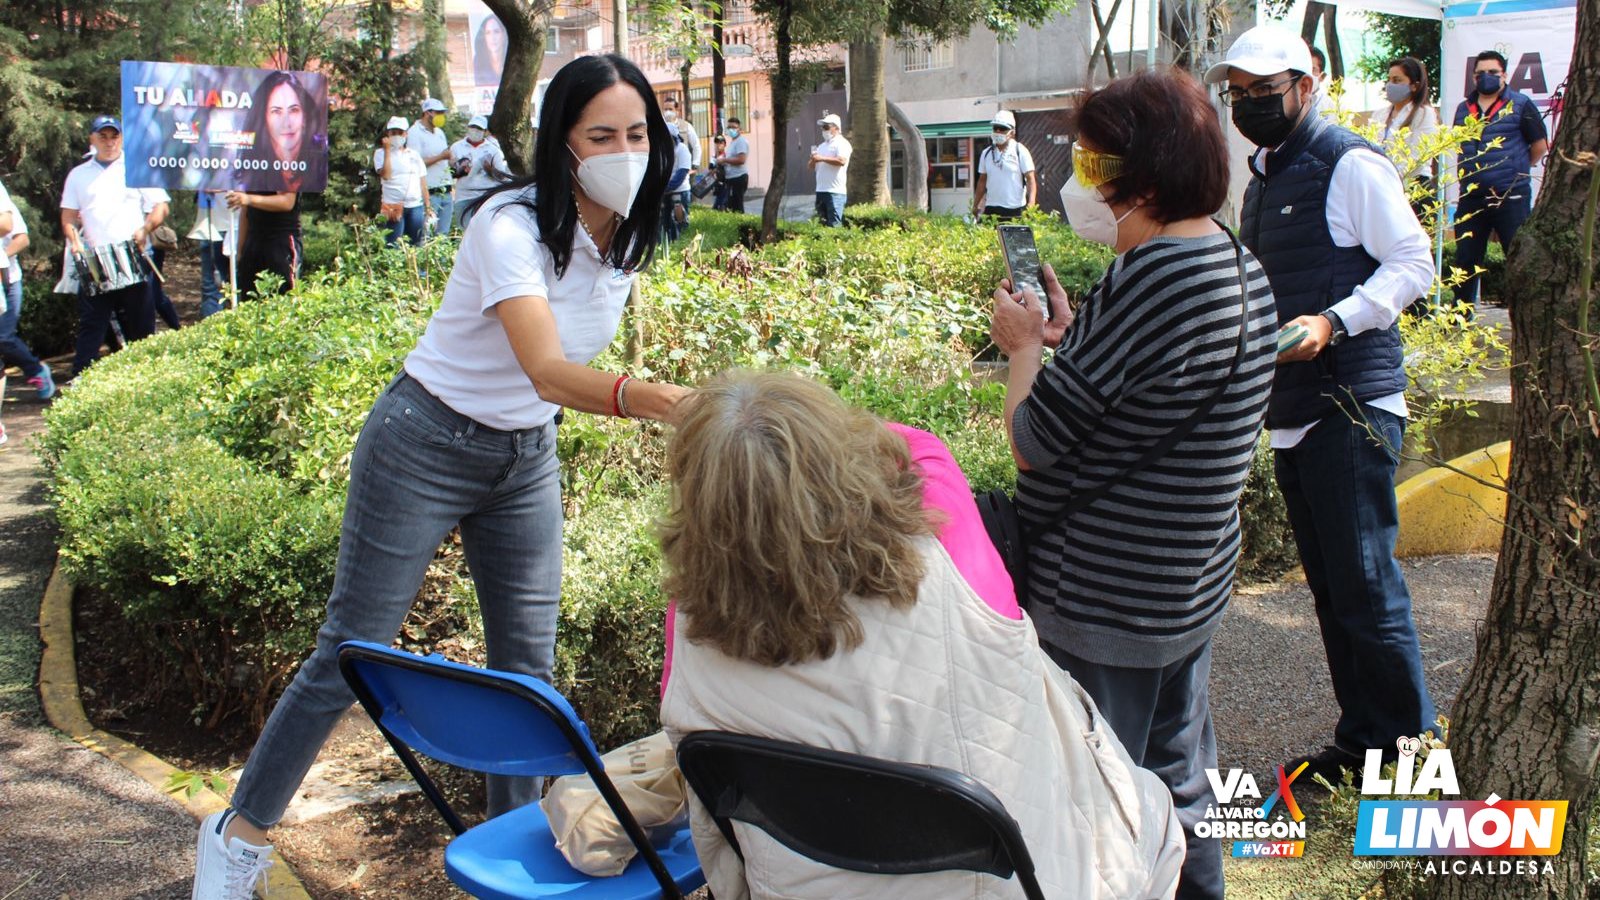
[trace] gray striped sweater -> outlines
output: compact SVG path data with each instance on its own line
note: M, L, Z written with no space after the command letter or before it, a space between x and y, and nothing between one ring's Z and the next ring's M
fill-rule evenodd
M1276 317L1270 285L1258 263L1244 251L1250 294L1247 354L1217 406L1168 455L1129 477L1126 470L1212 395L1228 376L1238 349L1242 301L1234 246L1225 233L1201 238L1158 237L1119 256L1089 296L1050 364L1042 371L1012 420L1015 443L1032 470L1019 473L1016 505L1026 528L1055 520L1072 495L1112 481L1110 492L1035 536L1030 547L1029 610L1043 642L1094 663L1143 668L1165 666L1199 647L1217 627L1229 597L1240 543L1238 502L1263 420L1274 373Z

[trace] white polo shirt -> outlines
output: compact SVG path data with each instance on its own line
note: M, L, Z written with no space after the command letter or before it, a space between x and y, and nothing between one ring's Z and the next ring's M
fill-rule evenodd
M522 430L550 422L559 407L542 399L521 367L494 307L509 298L528 296L545 297L553 313L563 352L567 360L585 365L613 342L635 276L603 264L592 242L581 227L575 230L571 257L564 275L557 278L549 249L541 242L533 210L513 201L523 197L532 203L533 189L500 193L484 204L465 233L440 306L414 350L405 361L405 371L450 408L485 425L502 430Z
M500 185L504 182L489 173L487 165L492 163L494 170L504 176L509 175L509 168L499 142L487 136L484 141L475 147L464 138L451 145L451 165L455 165L465 158L471 160L471 169L468 174L458 179L456 183L456 198L458 203L465 203Z
M10 198L4 187L0 184L0 213L8 212L12 213L12 225L10 231L0 235L0 283L8 284L21 278L21 265L12 266L10 254L4 252L4 247L13 236L29 234L26 222L19 209ZM3 298L0 298L0 308L4 305Z
M158 188L130 188L126 185L124 155L106 167L93 159L87 160L73 169L68 175L60 204L61 208L76 210L80 216L80 232L85 243L89 248L131 239L135 232L143 226L147 214L160 204L170 202L168 192Z
M1003 150L991 144L980 152L977 173L986 176L985 193L985 205L989 207L1020 208L1026 206L1026 174L1035 171L1034 161L1026 147L1013 138Z
M838 159L841 164L837 166L820 162L815 165L816 193L829 193L846 194L846 175L853 147L841 133L829 138L817 146L816 151L817 155L827 158Z
M420 155L410 148L408 139L408 146L397 152L393 163L390 167L390 177L381 179L382 193L382 203L399 203L407 209L423 205L421 179L427 170ZM381 174L387 149L379 148L374 155L374 169Z
M449 147L449 141L443 130L437 127L430 131L419 121L411 125L407 137L407 148L415 151L421 158L426 159L440 153L444 153ZM443 159L427 166L427 184L430 190L450 186L452 180L447 159Z

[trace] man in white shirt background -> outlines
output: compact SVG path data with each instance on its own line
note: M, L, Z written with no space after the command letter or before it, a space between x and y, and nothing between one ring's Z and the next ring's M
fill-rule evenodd
M1266 24L1245 32L1206 76L1207 83L1222 84L1235 127L1259 149L1248 162L1253 176L1243 203L1240 236L1269 276L1280 321L1301 338L1279 354L1267 419L1275 468L1321 630L1339 715L1330 746L1285 767L1293 773L1301 761L1336 784L1341 769L1359 765L1367 749L1378 748L1393 761L1398 737L1415 736L1438 726L1424 679L1409 590L1394 555L1398 518L1393 482L1408 413L1398 319L1403 308L1427 292L1434 275L1429 240L1409 207L1398 173L1377 147L1317 113L1317 85L1310 51L1297 33Z
M681 115L679 101L674 97L667 97L662 104L663 116L668 124L675 124L691 158L690 175L699 167L702 158L700 139L692 123L688 118Z
M163 190L155 188L129 188L126 182L120 122L112 116L100 116L91 123L90 140L95 155L72 170L67 178L61 203L61 225L70 251L84 255L96 248L130 242L135 251L148 249L148 234L164 221L171 197ZM114 314L127 342L150 336L155 327L154 295L147 282L93 295L81 284L79 291L79 320L72 374L76 375L93 362L97 357Z
M818 217L824 226L841 227L847 198L846 180L852 146L842 134L841 118L835 114L827 114L818 121L823 141L812 149L808 165L815 173L816 209Z
M497 139L489 133L487 116L476 115L469 122L464 137L450 146L451 166L456 178L452 228L465 228L470 217L467 206L485 193L512 177L501 147Z
M453 181L449 164L450 156L450 143L443 127L447 117L445 105L437 99L428 98L423 101L421 114L407 132L407 146L420 156L427 167L426 182L434 215L432 230L435 234L447 231L452 227Z
M991 121L991 145L980 151L974 188L974 215L992 216L1002 219L1018 219L1025 208L1035 206L1038 182L1034 161L1028 149L1015 138L1016 123L1014 114L1008 110L999 110Z
M737 117L729 117L727 131L728 142L725 154L713 160L713 164L723 164L724 180L728 193L727 210L744 213L744 194L748 186L748 158L750 151L749 140L743 132L741 120Z

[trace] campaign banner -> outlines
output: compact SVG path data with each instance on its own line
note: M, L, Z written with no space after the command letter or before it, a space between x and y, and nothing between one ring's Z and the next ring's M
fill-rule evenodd
M326 77L317 73L126 60L121 62L122 121L128 186L157 187L172 190L221 190L318 192L326 189L328 166Z
M486 115L491 114L500 82L509 41L507 33L502 23L480 0L468 0L467 6L474 88L473 112Z
M1560 117L1560 94L1567 82L1576 33L1576 0L1489 0L1485 2L1453 3L1444 7L1441 81L1442 114L1450 122L1460 101L1474 93L1473 80L1476 54L1489 49L1498 52L1507 59L1507 86L1530 97L1538 105L1552 137Z

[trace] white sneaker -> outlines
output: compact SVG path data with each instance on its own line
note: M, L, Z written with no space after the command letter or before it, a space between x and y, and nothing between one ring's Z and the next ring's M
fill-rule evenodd
M273 848L269 845L257 846L249 844L238 838L224 841L225 829L236 813L231 809L207 816L202 822L197 844L196 871L191 900L250 900L254 889L272 863L269 856Z

